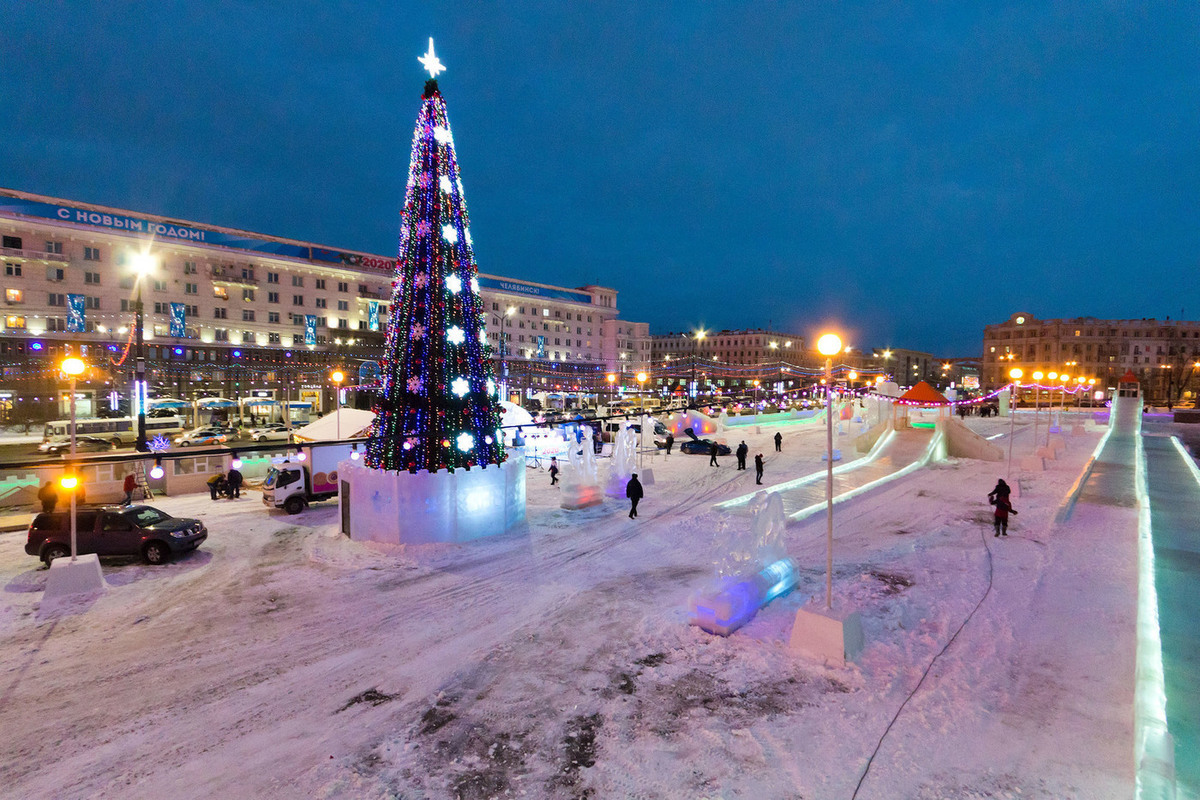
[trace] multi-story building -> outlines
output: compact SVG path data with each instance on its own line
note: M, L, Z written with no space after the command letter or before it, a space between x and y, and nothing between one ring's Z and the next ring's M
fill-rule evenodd
M142 299L149 393L182 399L218 395L239 401L239 412L253 396L263 410L284 393L293 407L327 408L334 398L327 375L334 366L349 367L352 378L382 356L396 257L331 248L317 244L0 188L0 261L3 265L5 312L0 317L0 421L62 418L69 404L57 367L66 352L83 355L90 368L78 385L79 415L127 409L134 359L132 345L137 297ZM602 389L606 370L644 361L649 349L646 325L619 321L614 289L595 286L571 289L481 274L487 334L496 346L503 331L507 352L502 358L518 378L513 389L586 382L590 392Z
M1117 379L1131 369L1141 380L1144 394L1153 402L1165 402L1168 397L1174 402L1193 397L1200 363L1200 322L1192 321L1145 319L1108 320L1090 317L1040 320L1027 313L1016 313L1005 322L985 326L982 381L986 387L998 387L1008 382L1011 367L1020 367L1027 375L1039 370L1047 374L1052 371L1097 379L1097 385L1107 390L1115 389Z
M750 392L757 380L764 391L771 387L778 391L793 388L796 380L788 367L807 363L811 358L805 354L804 336L765 329L701 331L655 335L650 337L650 355L658 385L674 388L679 383L698 383L697 392L706 393L709 387L726 392Z

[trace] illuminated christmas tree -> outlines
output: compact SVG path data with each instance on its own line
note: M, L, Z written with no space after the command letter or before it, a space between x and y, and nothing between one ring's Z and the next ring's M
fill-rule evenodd
M491 367L466 205L445 104L435 77L443 68L435 55L431 38L428 53L420 60L432 77L426 83L414 133L404 207L401 216L399 251L381 378L381 392L374 408L377 416L367 448L366 464L377 469L417 472L501 464L506 457L499 429L500 405Z

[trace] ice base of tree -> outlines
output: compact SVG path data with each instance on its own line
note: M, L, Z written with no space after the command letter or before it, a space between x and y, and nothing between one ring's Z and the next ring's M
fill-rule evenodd
M372 469L358 461L346 460L339 464L339 502L341 530L353 540L411 544L463 542L504 533L524 523L526 511L525 460L520 450L510 450L504 464L466 470L409 473Z

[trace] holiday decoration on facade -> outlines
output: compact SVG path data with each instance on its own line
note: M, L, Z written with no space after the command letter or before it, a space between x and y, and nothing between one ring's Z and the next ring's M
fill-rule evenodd
M445 68L434 54L432 40L427 54L420 60L432 77L426 83L414 133L405 201L401 217L399 255L381 375L381 393L375 407L377 417L367 448L366 465L376 469L415 472L502 464L506 457L499 429L500 404L492 374L484 326L484 315L455 148L444 101L435 76Z

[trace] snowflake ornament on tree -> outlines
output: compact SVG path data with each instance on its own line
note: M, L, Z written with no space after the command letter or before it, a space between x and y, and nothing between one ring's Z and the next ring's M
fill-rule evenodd
M414 376L408 379L407 384L409 392L416 394L420 392L422 387L422 379L418 376Z

